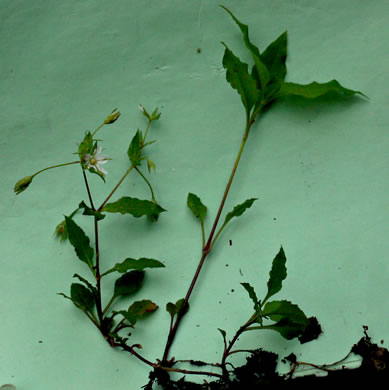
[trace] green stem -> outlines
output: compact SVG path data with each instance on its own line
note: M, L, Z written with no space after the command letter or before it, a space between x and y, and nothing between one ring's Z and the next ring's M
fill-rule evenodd
M101 212L101 211L105 205L116 191L128 175L134 167L135 166L131 166L125 173L111 192L108 196L96 211Z
M97 296L96 303L96 307L100 324L102 324L103 320L102 304L101 293L101 286L100 263L99 239L98 225L98 221L97 217L94 217L95 244L95 253L96 263L94 269L94 273L96 280ZM84 168L82 170L85 184L90 202L92 210L96 211L92 197L87 178Z
M101 125L96 128L92 134L93 137L97 132L99 130L105 125L104 121Z
M221 214L226 200L241 157L251 128L255 121L256 113L250 118L247 114L246 119L246 123L245 130L238 153L227 184L211 231L206 244L203 248L202 255L195 273L183 302L182 309L178 314L172 329L169 333L164 352L162 362L167 362L169 351L174 340L178 327L185 312L184 308L187 304L189 300L205 260L212 248L211 245Z
M150 182L149 181L138 168L138 167L135 166L134 168L143 179L145 181L149 188L151 193L152 199L153 202L156 203L155 195L152 187Z
M39 171L32 175L32 177L34 177L39 174L47 170L59 167L66 166L74 164L78 164L81 162L79 161L75 161L73 162L65 163L52 166L45 168Z
M112 296L110 300L106 306L103 311L103 314L105 314L111 305L112 305L116 298L116 296ZM101 275L101 276L102 277L104 274Z
M145 143L147 136L149 130L152 122L152 120L149 120L145 133L143 140L143 143Z
M200 221L201 225L202 237L202 249L204 249L205 245L205 235L204 222L202 221Z

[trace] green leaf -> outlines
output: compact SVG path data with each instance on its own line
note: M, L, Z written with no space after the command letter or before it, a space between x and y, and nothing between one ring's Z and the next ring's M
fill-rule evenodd
M259 313L260 309L260 307L258 303L259 301L255 292L254 288L248 283L241 283L241 285L245 288L254 304L254 311L257 313Z
M301 309L297 305L285 300L275 301L269 302L264 306L262 314L277 322L277 323L266 327L278 331L281 335L287 339L290 339L299 336L309 324L309 320Z
M121 197L118 201L106 204L102 210L107 212L114 213L118 212L122 214L130 214L137 218L144 216L153 216L158 215L166 210L151 201L147 200L141 200L136 198L128 197Z
M282 281L286 278L287 274L286 263L286 258L285 253L282 247L281 247L278 253L273 260L271 269L269 275L270 276L268 282L267 281L268 290L267 294L263 302L264 303L272 296L281 290L282 286Z
M195 217L200 219L201 223L202 221L203 223L207 213L207 208L201 201L199 197L192 193L189 193L187 199L187 205L188 207L192 212Z
M270 78L269 70L268 70L261 57L258 47L251 43L250 38L249 40L248 26L242 23L234 16L230 10L223 6L220 6L227 11L236 23L240 29L243 35L243 39L246 46L251 53L255 64L253 68L252 75L255 80L259 83L258 87L264 89L265 89Z
M133 166L139 166L141 162L142 158L141 156L142 144L142 134L139 129L137 131L131 142L128 150L128 154L130 161Z
M89 244L90 240L79 226L69 217L65 216L66 226L69 238L70 243L72 244L79 259L84 262L93 270L93 260L94 252L93 248L91 248Z
M368 97L361 92L345 88L336 80L332 80L326 83L321 83L313 82L309 84L300 84L289 82L283 83L279 92L279 96L283 96L294 95L299 96L310 99L317 98L328 93L333 92L341 94L345 96L352 96L356 94L359 94L365 97Z
M240 61L240 59L234 55L230 49L223 43L226 48L223 59L223 66L226 70L226 78L232 88L237 90L241 97L242 102L246 110L248 116L252 108L260 98L260 94L255 81L248 72L248 65Z
M184 302L184 298L180 299L175 303L169 302L166 306L166 311L173 317L179 313L180 313L181 310L183 310L182 315L183 316L188 312L189 308L189 303L186 304L184 309L184 311L182 307Z
M276 323L272 325L270 325L262 326L261 329L269 329L274 330L280 333L282 337L283 337L288 340L298 337L303 333L306 327L302 324L293 322L288 318L283 318L283 319Z
M307 325L309 321L303 311L295 304L289 301L285 300L281 300L279 301L273 301L266 303L263 309L263 315L268 316L271 320L275 321L279 321L283 318L288 318L294 322L303 324Z
M145 272L143 271L134 270L126 273L116 280L114 290L114 297L125 296L132 294L136 292L141 288L144 277Z
M98 293L98 291L96 287L91 284L88 280L79 275L80 274L75 273L73 276L73 277L77 278L84 283L87 287L92 293L96 297Z
M94 297L91 291L83 285L78 283L73 283L71 286L71 298L74 304L84 311L90 311L94 308L95 302Z
M83 201L79 204L79 208L84 208L83 215L91 216L95 216L96 217L98 221L104 219L105 217L105 215L93 209L86 205L84 201Z
M241 204L235 206L233 210L227 214L225 220L223 224L224 226L234 217L238 217L242 215L246 210L247 209L251 207L255 200L256 202L257 198L252 198L247 200Z
M158 306L150 300L140 300L142 301L137 301L132 304L127 311L114 312L114 314L118 313L122 315L131 325L135 325L138 320L144 318L148 314L153 312L158 309Z
M273 42L268 46L262 54L261 57L263 61L270 73L272 80L284 80L287 72L286 66L287 50L287 32L285 31Z
M184 298L180 299L176 302L177 314L181 314L179 315L183 316L188 312L189 308L189 303L187 302L184 308L183 306L184 302Z
M141 271L145 269L146 268L158 268L165 267L165 265L159 261L157 260L146 258L141 258L137 260L132 258L128 258L123 261L124 262L118 263L116 263L115 266L108 271L103 274L105 274L116 271L120 273L124 273L128 271L129 270L136 270Z
M170 302L169 301L166 305L166 311L173 317L175 316L177 312L176 305L174 303Z

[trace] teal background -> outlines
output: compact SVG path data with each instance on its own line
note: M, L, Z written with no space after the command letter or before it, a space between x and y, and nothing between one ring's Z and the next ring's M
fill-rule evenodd
M101 250L104 269L127 257L151 257L164 261L167 269L149 270L144 288L134 298L150 298L161 306L151 319L138 324L130 342L143 344L143 355L153 361L161 357L169 324L165 305L184 296L200 256L200 228L186 207L187 192L195 192L209 208L208 231L224 189L243 130L244 112L237 93L229 87L221 64L224 40L235 53L248 61L238 28L215 1L114 1L2 0L0 4L0 129L0 167L2 175L0 214L0 384L13 383L18 390L57 389L138 389L147 382L148 367L123 352L111 349L81 311L55 293L68 292L74 272L88 276L87 266L76 259L72 246L50 239L56 225L87 197L79 168L72 166L49 171L37 177L27 191L16 197L12 189L17 180L47 166L71 161L85 130L95 129L116 106L122 115L114 125L104 127L98 136L104 139L104 152L114 159L104 166L109 172L106 185L95 175L89 177L96 204L102 201L128 167L127 147L137 128L144 129L146 123L137 107L139 103L151 110L159 106L163 117L150 133L159 141L149 149L158 171L151 178L161 205L168 210L155 225L131 217L112 214L101 223ZM249 25L251 40L263 49L286 29L289 37L288 80L303 83L336 79L344 86L364 92L369 98L306 101L294 98L278 102L253 128L226 206L226 211L250 197L260 198L250 210L226 229L203 270L191 302L191 310L181 327L171 354L178 359L220 360L223 343L217 328L226 329L229 339L251 314L252 304L240 283L249 282L263 296L272 260L282 244L287 256L288 277L278 298L290 299L321 322L324 332L318 340L303 345L267 331L242 335L238 348L264 348L277 352L282 357L294 352L300 360L318 364L340 360L362 336L362 325L369 325L369 335L388 346L387 298L389 275L388 235L389 151L388 123L389 7L388 1L342 0L312 1L248 0L223 2L243 22ZM132 173L115 196L149 197L148 188ZM88 234L93 232L89 219L76 218ZM244 363L245 355L235 355L234 364ZM114 275L103 285L109 290Z

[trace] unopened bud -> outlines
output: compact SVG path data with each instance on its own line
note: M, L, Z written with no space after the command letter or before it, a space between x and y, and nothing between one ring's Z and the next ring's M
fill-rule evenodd
M33 178L33 176L28 176L20 180L15 184L14 188L14 192L17 194L19 194L28 188L28 187L31 183Z
M107 124L111 124L115 122L119 117L120 116L120 112L115 110L105 119L104 123Z

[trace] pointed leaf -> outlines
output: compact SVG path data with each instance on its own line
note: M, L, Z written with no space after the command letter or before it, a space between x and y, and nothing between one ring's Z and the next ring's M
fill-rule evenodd
M256 82L251 76L248 72L248 64L241 62L239 58L235 56L229 48L223 43L226 49L224 54L223 61L223 66L226 70L226 78L232 87L232 88L237 90L241 97L242 102L246 110L248 116L252 107L256 104L259 99L260 95L256 85Z
M300 96L306 98L316 98L331 92L339 93L345 96L352 96L356 94L359 94L366 97L362 92L349 89L345 88L336 80L332 80L326 83L321 83L313 82L309 84L300 84L288 82L282 84L281 88L279 92L279 96L284 96L293 95Z
M78 283L73 283L71 286L71 298L74 304L80 308L84 311L88 311L92 310L95 304L94 296L93 295L91 291L83 285Z
M86 205L84 201L83 201L79 204L79 208L84 208L83 215L94 216L96 217L98 221L104 219L105 217L105 215L93 209Z
M204 220L206 216L207 211L207 207L202 203L199 197L192 193L189 193L187 199L187 205L188 207L192 212L195 217L199 218L201 222L204 222Z
M280 80L284 81L287 71L286 67L287 49L287 32L285 31L273 42L268 46L262 54L261 57L264 63L269 71L271 75L272 79Z
M265 89L267 84L270 79L269 71L266 66L261 57L258 47L253 44L249 39L248 26L242 23L234 16L230 10L223 6L220 6L228 12L240 29L243 35L243 39L246 46L251 53L255 64L253 68L252 76L259 84L260 88Z
M115 284L114 293L114 297L124 296L132 294L136 292L141 288L144 277L145 271L140 271L134 270L126 273L116 280Z
M118 201L106 204L102 210L103 211L114 213L118 212L122 214L130 214L137 218L145 215L148 216L153 216L158 215L166 210L151 201L128 197L121 197Z
M129 270L138 270L140 271L146 268L156 268L165 267L165 265L159 261L157 260L146 258L141 258L137 260L132 258L128 258L123 261L124 262L118 263L116 263L115 266L105 273L105 274L116 271L120 273L124 273L128 271Z
M260 309L258 302L259 302L257 296L253 287L248 283L241 283L241 285L245 288L254 304L254 311L257 313L259 313Z
M257 198L252 198L247 200L241 204L235 206L233 210L227 214L223 225L225 225L234 217L238 217L242 215L246 210L247 209L251 207L255 200L256 202Z
M74 222L72 218L65 216L66 226L69 238L70 243L72 244L79 259L87 264L91 268L93 268L93 260L94 252L93 248L91 248L89 244L90 240L79 226Z
M278 253L273 260L271 269L269 275L270 276L267 284L268 288L267 294L263 302L264 303L272 296L281 290L282 286L282 281L286 278L287 274L286 263L286 258L285 253L282 247L281 247Z
M130 161L133 166L139 166L141 161L142 138L142 135L139 129L137 131L133 138L131 142L128 150L128 154Z

